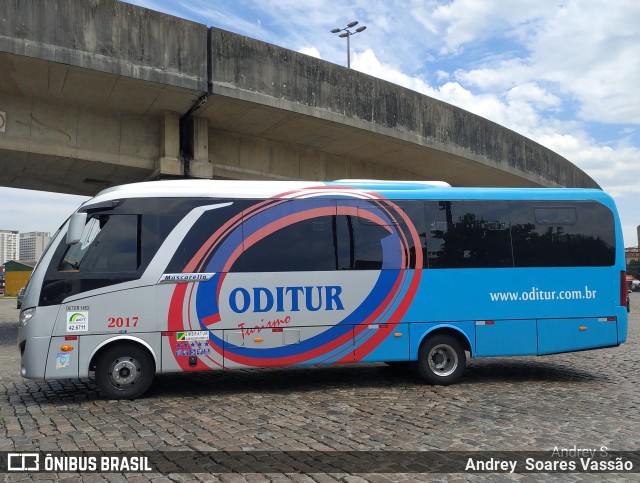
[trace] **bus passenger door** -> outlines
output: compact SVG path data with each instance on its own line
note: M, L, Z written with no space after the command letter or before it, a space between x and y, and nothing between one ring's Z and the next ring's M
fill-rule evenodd
M420 236L406 212L407 208L417 212L416 219L423 217L423 202L392 202L377 200L341 200L338 204L337 238L339 242L338 259L339 269L352 278L348 290L364 289L366 293L360 293L358 307L354 312L357 316L351 318L354 332L354 361L396 361L409 359L409 338L407 325L399 323L404 315L403 301L413 282L413 270L418 260L422 269L422 252Z

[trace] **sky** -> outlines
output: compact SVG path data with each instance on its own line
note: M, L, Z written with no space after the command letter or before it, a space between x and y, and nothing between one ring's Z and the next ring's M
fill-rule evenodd
M329 32L356 20L368 29L351 37L351 68L447 102L505 126L553 150L581 168L616 200L623 224L625 246L638 246L636 227L640 224L640 65L640 3L636 0L449 0L129 0L130 3L227 30L342 65L347 63L346 41ZM24 231L54 231L85 198L0 188L0 200L10 196L12 209L0 211L0 228Z

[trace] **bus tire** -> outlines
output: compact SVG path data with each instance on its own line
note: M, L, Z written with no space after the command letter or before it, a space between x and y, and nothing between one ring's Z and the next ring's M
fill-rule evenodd
M434 385L449 385L455 383L461 376L466 366L466 355L462 345L455 337L447 334L436 334L426 339L421 345L418 354L418 360L416 366L418 374L427 382Z
M108 399L134 399L145 393L153 381L155 374L155 364L152 355L145 349L135 344L128 343L113 345L100 354L95 367L95 380L101 394Z

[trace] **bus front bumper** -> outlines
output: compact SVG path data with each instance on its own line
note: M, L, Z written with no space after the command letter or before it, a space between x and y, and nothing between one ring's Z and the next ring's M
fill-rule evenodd
M19 347L21 354L21 373L22 377L30 379L45 380L45 375L51 337L33 337L24 340L19 343Z

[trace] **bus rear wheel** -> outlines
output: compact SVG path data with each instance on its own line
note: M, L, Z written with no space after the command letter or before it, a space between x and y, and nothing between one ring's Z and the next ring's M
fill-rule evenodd
M466 364L466 355L461 343L454 337L447 334L436 334L426 339L422 344L418 353L417 372L423 379L431 384L438 385L449 385L458 381L464 371Z
M133 344L119 344L106 349L99 357L96 363L95 372L96 383L101 394L109 399L134 399L145 393L152 383L155 373L155 365L151 354L140 346Z

